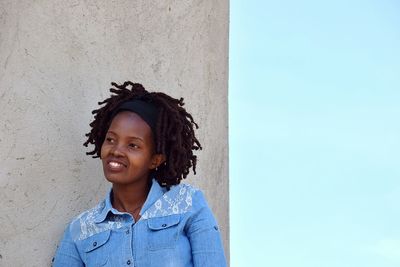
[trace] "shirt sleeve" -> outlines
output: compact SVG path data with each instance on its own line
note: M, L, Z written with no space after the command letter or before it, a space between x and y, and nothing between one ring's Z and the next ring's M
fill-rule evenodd
M222 267L227 266L218 225L206 201L202 192L198 190L195 194L193 198L194 213L188 222L187 227L187 234L191 245L193 264L194 267Z
M65 231L64 235L59 245L55 255L52 267L66 267L64 266L73 267L84 267L84 264L82 260L76 247L75 243L72 239L70 231L70 224Z

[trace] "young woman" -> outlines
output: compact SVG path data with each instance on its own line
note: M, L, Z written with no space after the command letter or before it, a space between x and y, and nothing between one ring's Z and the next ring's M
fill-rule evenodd
M195 136L194 129L198 127L191 116L183 107L183 99L175 99L163 93L146 91L142 85L128 81L121 85L112 82L111 96L98 104L103 106L93 111L94 119L90 124L92 130L86 135L88 138L84 145L94 144L94 150L86 154L101 158L105 178L113 185L105 199L95 207L82 213L69 224L56 253L53 266L57 267L100 266L171 267L210 266L217 267L226 266L219 230L213 215L201 191L187 184L180 184L192 168L195 174L196 158L192 151L201 149L201 145Z

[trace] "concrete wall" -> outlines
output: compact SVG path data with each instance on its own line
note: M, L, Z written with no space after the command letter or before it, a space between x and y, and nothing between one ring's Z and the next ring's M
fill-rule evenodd
M103 198L109 185L104 180L99 160L88 157L82 144L89 129L88 123L92 120L90 111L96 107L98 101L108 96L109 82L129 79L143 83L147 89L162 90L176 97L183 96L186 100L186 106L194 115L201 127L198 134L205 148L200 154L198 175L187 180L203 188L220 223L226 250L229 244L228 203L227 79L228 73L228 0L181 1L111 0L94 1L73 0L69 1L53 0L0 0L0 7L0 253L0 266L48 266L64 228L70 219L84 210L91 207Z

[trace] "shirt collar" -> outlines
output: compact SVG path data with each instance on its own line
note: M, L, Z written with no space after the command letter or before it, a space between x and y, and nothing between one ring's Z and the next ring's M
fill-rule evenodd
M99 211L97 215L94 219L95 223L100 223L104 221L109 213L110 212L116 215L122 215L127 213L120 212L114 208L113 207L111 201L112 192L112 188L110 188L106 197L99 205ZM154 179L152 179L152 184L149 192L145 202L143 205L141 210L139 214L141 215L157 201L165 193L166 189L160 186L158 182Z
M113 211L113 210L117 211L112 207L111 200L112 188L110 188L105 199L99 204L101 209L97 215L94 220L95 223L99 223L103 222L106 218L109 212Z
M142 214L152 206L157 200L163 196L166 191L166 188L161 187L158 182L154 179L152 179L152 185L150 189L149 193L145 202L143 205L141 210L139 214L142 216Z

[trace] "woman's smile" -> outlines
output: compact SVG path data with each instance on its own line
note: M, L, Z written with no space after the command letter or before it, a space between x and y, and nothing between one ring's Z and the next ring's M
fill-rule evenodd
M126 169L127 168L126 164L125 164L120 161L115 159L111 159L107 161L107 164L110 169L110 171L122 171Z

